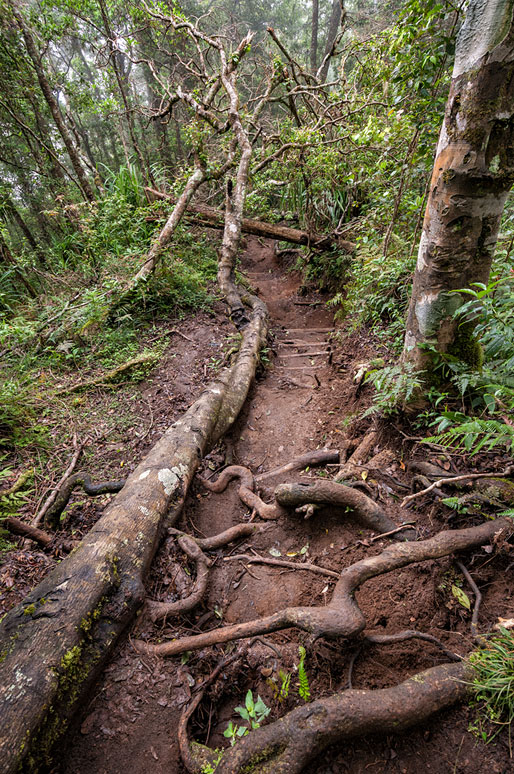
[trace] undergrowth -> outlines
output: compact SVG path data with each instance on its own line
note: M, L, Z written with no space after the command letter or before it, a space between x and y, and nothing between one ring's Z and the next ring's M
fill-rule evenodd
M512 725L514 721L514 635L502 626L499 634L489 638L487 647L476 651L471 654L469 659L475 674L472 687L478 712L476 721L472 728L484 741L491 742L505 726L508 730L509 746L512 754L512 743L511 739ZM490 731L490 724L496 726L496 730Z
M216 277L216 254L211 242L183 227L177 230L173 243L152 278L139 287L130 301L117 309L113 320L106 324L105 315L112 301L138 269L159 224L165 217L161 206L147 204L141 177L130 164L115 174L107 174L105 195L95 204L67 205L57 202L55 211L46 214L61 223L48 252L48 273L37 279L39 291L37 299L0 283L0 350L2 354L0 373L0 445L17 448L44 443L45 432L37 418L52 409L52 390L77 372L94 374L120 365L141 352L145 346L142 331L152 329L156 323L179 317L187 311L209 307L212 301L210 286ZM160 355L165 339L150 350Z

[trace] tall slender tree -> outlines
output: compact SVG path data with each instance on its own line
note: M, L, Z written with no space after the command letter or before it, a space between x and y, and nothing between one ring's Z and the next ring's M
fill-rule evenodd
M473 365L480 359L479 347L473 336L473 321L463 324L454 314L468 297L457 292L476 282L487 283L505 201L514 181L514 29L512 0L470 0L465 20L458 35L451 86L439 139L421 237L407 324L403 359L422 369L430 365L430 346L442 353L453 353Z

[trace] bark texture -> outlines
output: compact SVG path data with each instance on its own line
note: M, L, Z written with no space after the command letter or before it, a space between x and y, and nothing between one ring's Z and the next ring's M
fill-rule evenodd
M421 369L427 365L428 355L418 345L431 345L441 352L450 352L475 367L480 365L481 351L473 336L473 321L464 325L453 315L468 297L454 292L475 282L487 283L505 200L514 180L514 44L513 5L511 0L473 0L469 4L465 21L458 37L454 72L439 140L425 215L409 312L403 358Z
M465 698L469 690L468 682L472 679L471 668L466 663L440 665L413 676L397 686L378 690L348 690L297 708L276 722L252 731L225 752L216 770L218 774L239 774L257 771L261 774L300 774L315 757L331 744L369 733L395 733L424 721L437 711Z
M242 407L255 372L259 350L266 336L266 310L262 303L255 300L235 364L211 384L183 416L171 426L129 477L124 487L77 549L58 565L29 595L22 604L10 611L0 624L0 699L2 706L0 721L0 772L35 771L47 765L53 744L66 728L66 723L111 652L118 638L143 603L144 595L143 580L155 553L163 526L173 524L179 516L191 480L200 459L225 432Z

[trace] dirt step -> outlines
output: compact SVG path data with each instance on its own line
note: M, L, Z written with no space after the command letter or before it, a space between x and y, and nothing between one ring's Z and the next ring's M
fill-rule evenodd
M295 358L302 357L306 358L322 356L327 356L331 354L326 351L316 351L318 352L298 353L283 353L278 357L282 357Z
M321 346L325 346L330 347L331 345L327 342L322 341L312 342L297 342L290 340L279 341L279 346L284 347L304 347Z

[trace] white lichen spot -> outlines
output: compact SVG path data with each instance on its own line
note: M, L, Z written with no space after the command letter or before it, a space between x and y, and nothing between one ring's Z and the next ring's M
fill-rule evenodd
M405 351L410 351L414 349L416 345L416 337L412 333L408 331L406 334L405 339L405 346L404 344Z
M427 247L429 241L425 231L423 231L420 240L417 263L417 271L420 272L426 267L426 263L424 259L424 255L426 251Z
M179 479L178 475L172 470L168 468L165 468L158 471L158 479L163 485L164 491L167 496L169 496L173 493L177 486Z
M238 230L238 228L236 224L231 224L229 228L231 232L235 234Z
M144 506L139 506L139 509L142 514L143 512L143 515L148 516L150 515L150 511Z
M139 481L140 480L146 479L150 472L150 470L146 470L141 473L139 477Z

